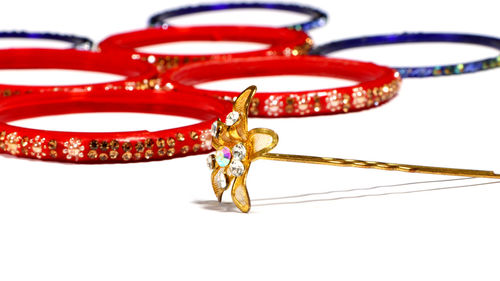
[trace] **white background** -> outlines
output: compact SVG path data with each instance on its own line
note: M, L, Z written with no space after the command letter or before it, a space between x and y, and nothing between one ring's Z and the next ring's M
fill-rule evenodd
M0 280L290 280L500 280L500 243L499 214L500 186L495 180L423 175L262 161L253 164L247 184L254 206L249 214L237 213L227 194L221 207L215 202L204 155L154 163L116 165L64 165L0 156ZM281 141L275 152L341 157L465 168L500 170L500 155L498 130L500 91L498 86L500 69L461 76L405 80L399 96L382 107L359 113L333 116L277 120L252 119L249 127L269 127L278 132ZM325 9L330 16L327 26L310 33L316 43L353 36L406 31L448 31L477 33L499 36L498 1L435 1L307 1L312 5ZM143 28L152 13L188 3L176 1L10 1L2 4L1 28L5 30L51 31L86 35L98 42L110 34ZM378 47L339 52L337 56L366 60L390 65L437 64L465 61L497 55L498 51L464 44L413 44L405 46ZM165 128L195 122L189 119L139 114L89 114L64 117L49 117L15 123L37 128L94 131ZM239 91L253 83L263 90L292 90L345 85L351 82L324 78L275 77L242 79L209 83L203 87ZM276 25L295 22L303 18L289 13L237 11L187 17L173 22L182 25L210 23ZM1 71L0 83L54 84L99 81L116 77L95 74L60 71ZM242 50L257 46L237 44L174 44L154 47L169 51L200 52ZM2 41L4 47L18 42Z

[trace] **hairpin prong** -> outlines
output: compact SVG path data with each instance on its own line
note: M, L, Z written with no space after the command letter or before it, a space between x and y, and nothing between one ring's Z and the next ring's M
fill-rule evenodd
M224 191L231 189L231 194L234 204L243 212L249 212L251 204L246 185L246 179L251 162L258 159L315 164L385 170L405 172L470 177L493 178L500 178L500 174L489 171L426 166L390 163L337 158L269 153L278 144L278 135L270 129L259 128L248 130L247 119L250 102L256 91L256 86L250 86L237 98L233 106L233 111L227 117L225 123L217 120L212 126L212 145L217 152L208 156L208 165L212 170L212 186L217 197L220 202Z
M369 161L349 159L322 157L297 155L285 154L267 153L260 156L259 159L273 160L278 161L292 162L328 165L344 167L350 167L396 171L412 173L418 173L444 175L470 177L493 178L500 178L500 174L497 174L492 171L477 170L440 167L427 166L403 164L378 162L376 161Z

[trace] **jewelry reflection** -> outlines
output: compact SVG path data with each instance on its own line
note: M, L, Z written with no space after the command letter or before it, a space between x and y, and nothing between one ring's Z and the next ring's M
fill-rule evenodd
M320 192L313 192L283 196L253 199L252 201L257 203L252 205L261 207L270 206L290 205L312 203L336 201L347 199L356 199L394 195L413 194L435 191L450 190L472 187L476 187L487 186L500 183L500 181L480 182L470 182L475 178L453 178L451 179L446 179L427 181L422 181L383 185L372 186L368 187L344 189L337 189ZM194 201L194 203L201 205L204 209L221 212L237 212L237 208L232 203L226 202L219 202L211 200ZM441 183L456 183L452 185L441 186ZM409 188L412 186L417 186L414 188ZM434 186L436 184L440 185Z
M224 123L219 120L214 122L211 129L212 139L212 145L216 151L208 156L207 163L212 172L211 177L212 186L219 203L225 190L231 189L231 196L234 203L241 212L249 212L251 203L246 184L246 178L252 161L260 159L328 165L398 171L402 172L447 175L469 177L494 178L500 178L500 174L496 174L491 171L486 171L402 164L324 157L268 153L278 144L278 135L270 129L258 128L248 131L248 112L252 98L256 92L256 86L250 86L240 94L234 103L232 112L228 114Z

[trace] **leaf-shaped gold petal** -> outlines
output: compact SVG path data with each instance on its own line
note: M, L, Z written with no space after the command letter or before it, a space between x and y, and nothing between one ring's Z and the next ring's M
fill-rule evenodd
M234 203L238 209L245 213L249 212L251 205L250 199L248 193L246 186L246 179L248 171L245 171L245 172L242 176L238 177L234 180L234 183L231 191L231 195Z
M252 99L256 92L256 86L250 86L242 92L235 101L233 107L233 111L239 112L239 117L238 121L229 128L231 135L234 139L240 139L240 141L246 141L248 137L248 113L250 104Z
M211 181L214 192L219 202L221 202L223 193L227 188L228 187L224 188L219 187L217 183L216 178L217 177L219 172L225 173L225 168L224 168L217 166L217 168L213 169L211 176ZM227 186L229 186L229 181L226 175Z
M252 147L252 151L250 151L249 155L251 160L255 160L261 155L270 151L277 145L278 141L278 135L272 130L264 128L254 128L249 133L249 139Z
M238 97L235 101L233 106L233 110L239 112L240 114L243 113L247 115L250 104L252 99L256 92L257 88L256 86L252 85L245 89Z

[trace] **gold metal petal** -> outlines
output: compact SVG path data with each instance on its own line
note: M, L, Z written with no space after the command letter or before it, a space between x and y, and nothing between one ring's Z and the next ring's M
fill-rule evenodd
M225 169L220 167L216 167L218 168L213 169L211 176L211 181L214 192L219 202L221 202L223 193L228 188L220 188L217 183L216 181L216 177L219 172L220 171L224 172ZM227 184L229 187L229 181L228 179Z
M251 161L255 160L260 156L268 152L274 148L277 144L279 139L277 134L273 130L265 128L254 128L249 133L249 138L252 148L249 154Z
M251 203L246 186L246 179L248 171L245 171L245 172L242 176L238 177L234 180L233 186L231 191L231 195L234 203L239 210L245 213L249 212L249 211L251 207Z
M256 86L252 85L245 89L238 97L235 101L233 106L233 110L239 112L240 114L243 113L247 114L252 99L256 92L257 88Z
M240 141L246 141L248 136L248 114L251 101L257 90L256 86L250 86L242 92L235 101L233 107L233 111L239 112L239 120L234 124L230 128L231 135L236 139L240 138Z

